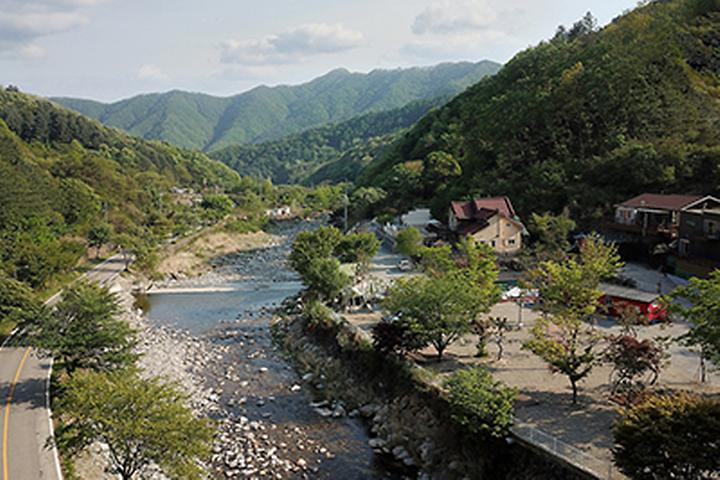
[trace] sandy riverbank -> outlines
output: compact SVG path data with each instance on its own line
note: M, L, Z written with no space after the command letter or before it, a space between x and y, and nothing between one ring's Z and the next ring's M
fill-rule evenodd
M266 248L270 245L276 244L281 240L276 236L263 231L246 234L238 234L216 229L212 229L188 241L173 246L169 246L164 253L164 257L156 270L161 276L180 279L198 276L211 270L215 263L224 261L224 257L238 253Z

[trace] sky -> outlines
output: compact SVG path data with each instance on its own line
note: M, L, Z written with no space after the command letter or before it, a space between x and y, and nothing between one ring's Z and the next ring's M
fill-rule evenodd
M504 63L520 51L552 36L558 25L570 25L590 10L603 25L635 5L637 0L245 0L0 0L0 84L20 86L21 90L45 96L69 96L112 101L142 93L179 89L219 95L237 94L258 85L299 84L339 67L362 72L373 70L432 65L443 62L492 60Z

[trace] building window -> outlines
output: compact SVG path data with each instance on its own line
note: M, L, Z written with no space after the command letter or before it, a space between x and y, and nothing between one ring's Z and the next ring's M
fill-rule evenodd
M490 242L492 247L496 247L496 242L497 241L493 240Z
M516 243L515 239L509 239L507 243L509 244L507 245L514 246Z

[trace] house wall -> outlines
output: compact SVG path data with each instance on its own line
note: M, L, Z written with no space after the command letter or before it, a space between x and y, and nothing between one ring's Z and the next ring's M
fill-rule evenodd
M680 226L680 254L704 258L716 261L720 261L720 212L685 211L681 213Z
M451 207L449 211L448 221L448 225L450 230L454 232L457 231L458 223L458 221Z
M478 232L472 236L476 241L491 245L498 254L512 255L519 252L522 248L522 228L500 215L496 215L490 219L488 227Z

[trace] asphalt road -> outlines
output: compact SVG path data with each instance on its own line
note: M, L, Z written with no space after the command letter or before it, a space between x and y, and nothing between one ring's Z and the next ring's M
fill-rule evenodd
M52 366L52 359L42 355L31 348L1 347L0 352L0 407L2 411L0 418L0 435L1 461L0 480L62 480L56 451L51 441L52 435L51 413L49 407L49 382ZM85 273L83 279L102 284L109 282L122 272L125 267L122 256L115 256ZM45 304L54 305L62 296L58 294L49 299Z

